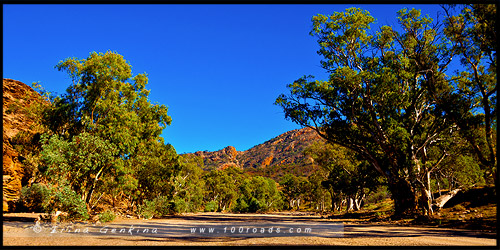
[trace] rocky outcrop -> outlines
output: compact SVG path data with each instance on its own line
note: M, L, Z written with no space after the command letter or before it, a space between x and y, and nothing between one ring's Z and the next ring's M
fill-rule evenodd
M241 167L237 157L241 152L238 152L233 146L229 146L225 148L217 151L210 152L208 151L199 151L194 153L194 155L199 156L203 158L204 164L206 170L211 169L224 169L230 166Z
M317 135L315 131L309 128L304 128L286 132L261 144L255 146L245 151L236 151L235 147L229 146L220 150L212 152L206 151L199 151L193 154L203 159L205 170L212 169L223 169L232 166L239 167L247 172L254 173L272 178L281 176L280 172L288 172L292 168L300 174L307 175L316 168L312 161L303 154L304 149L311 145L314 141L323 140Z
M315 141L322 140L316 133L315 131L309 128L305 128L301 129L293 130L280 135L241 153L238 157L244 168L254 168L271 167L277 165L302 165L306 164L306 158L303 154L303 150L309 146Z
M18 133L23 132L29 135L39 133L39 129L33 126L34 124L31 110L29 108L36 103L46 103L37 92L22 82L10 79L3 79L3 211L8 211L8 202L18 198L21 190L22 186L26 184L26 170L22 163L23 156L13 146L13 141Z

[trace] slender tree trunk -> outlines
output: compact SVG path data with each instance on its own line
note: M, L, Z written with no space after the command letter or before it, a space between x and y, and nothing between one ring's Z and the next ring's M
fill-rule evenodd
M355 207L355 211L359 211L361 208L363 201L365 197L365 194L362 195L362 196L355 199L354 202Z
M432 192L430 186L430 172L427 172L424 176L424 180L420 182L420 188L421 194L420 205L425 216L430 216L433 214L432 203L433 199L432 198Z
M93 181L92 185L86 197L85 202L87 205L88 211L90 211L90 202L94 191L97 183L101 174L106 166L103 166L98 172L95 177Z
M354 199L352 197L348 197L350 198L347 198L347 203L346 212L349 212L354 210Z

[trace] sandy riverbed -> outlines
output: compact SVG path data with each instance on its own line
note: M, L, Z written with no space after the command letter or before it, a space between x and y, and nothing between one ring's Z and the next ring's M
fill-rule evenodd
M279 214L239 214L197 213L150 220L121 218L110 223L98 224L82 223L70 224L42 224L39 233L34 230L36 214L4 214L3 233L3 246L45 246L49 245L66 246L84 245L111 246L115 245L128 246L170 245L183 246L208 245L237 245L241 246L256 245L309 245L380 246L496 246L497 242L495 233L480 232L468 230L427 227L401 226L378 223L361 223L354 221L323 219L318 216ZM198 231L203 228L208 230L202 233ZM208 233L209 228L215 229L212 233ZM277 228L281 230L277 235Z

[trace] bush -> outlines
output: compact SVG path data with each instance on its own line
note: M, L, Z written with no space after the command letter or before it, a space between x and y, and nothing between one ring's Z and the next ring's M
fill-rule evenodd
M99 214L98 217L99 217L99 221L103 223L113 221L116 217L116 215L112 212L109 210Z
M236 203L233 209L234 212L237 212L244 213L248 211L248 205L242 197L239 197L236 201Z
M216 202L217 201L210 201L205 204L205 208L204 211L207 212L212 212L216 211L218 206Z
M248 208L248 212L257 212L263 209L264 207L262 203L257 199L254 197L252 197L249 203Z
M147 199L143 205L139 206L139 215L143 217L143 218L150 219L154 217L158 217L163 216L168 214L172 214L175 212L171 209L176 205L172 205L172 201L166 197L164 196L160 196L150 201L148 200Z
M384 187L379 187L376 191L369 194L365 200L365 204L371 204L380 202L385 200L388 196L388 194L387 187L383 186Z
M54 187L50 185L45 185L40 183L36 183L29 187L24 187L21 192L21 196L19 200L20 205L28 212L40 212L51 213L57 211L69 213L68 214L65 219L74 220L85 220L89 218L85 202L73 190L66 186L60 187Z
M176 198L172 201L171 201L169 205L170 213L183 213L187 211L188 209L188 205L185 201L185 200L180 198Z
M51 203L48 208L49 212L53 212L59 210L63 212L67 212L68 214L67 219L72 220L87 220L89 217L86 204L76 192L66 186L65 186L60 189L56 191L53 199Z
M45 185L39 183L35 183L30 187L24 187L22 188L20 197L18 201L19 206L21 210L28 212L46 212L47 207L49 202L52 195L52 191Z

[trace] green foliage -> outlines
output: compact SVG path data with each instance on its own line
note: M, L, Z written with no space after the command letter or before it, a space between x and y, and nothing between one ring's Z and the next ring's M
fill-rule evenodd
M280 208L281 196L276 184L273 180L265 177L259 176L256 176L244 179L239 186L240 196L236 201L233 211L240 212L266 212L272 210L276 210Z
M172 195L174 188L172 179L178 172L180 167L181 167L179 158L174 149L170 144L166 145L160 142L154 141L140 144L135 158L131 160L135 166L135 177L138 182L138 186L140 193L136 194L136 199L141 200L151 200L159 195L170 196ZM135 188L131 188L132 191Z
M68 213L67 219L74 220L87 220L89 217L87 210L86 204L77 193L67 186L63 186L62 188L58 188L55 192L54 196L50 202L48 209L50 212L58 211L57 210Z
M69 213L65 218L72 220L85 220L89 217L85 203L72 189L67 186L55 186L38 183L35 183L29 187L23 187L19 201L24 208L32 212L39 212L52 213L59 211Z
M27 212L45 212L49 204L48 203L52 195L52 191L45 185L40 183L35 183L28 187L26 186L21 189L21 194L19 200L19 205L25 209L27 209Z
M108 211L103 212L98 215L99 221L103 223L108 222L109 222L113 221L116 217L116 216L113 212L108 210Z
M484 185L485 183L483 172L480 167L477 160L474 159L470 156L465 155L461 155L444 163L446 166L441 173L445 174L450 180L458 184L464 189L467 189L475 185Z
M313 27L310 34L317 37L319 46L318 53L323 56L322 66L330 75L327 81L314 80L311 76L301 78L288 85L289 95L282 94L276 100L276 104L282 107L286 118L302 126L313 128L331 143L342 146L355 152L370 164L373 169L386 178L393 198L397 215L412 214L417 204L421 204L422 210L429 211L429 196L420 196L420 193L430 193L429 174L443 167L442 158L458 156L450 154L450 141L458 133L457 122L462 121L466 125L474 108L461 98L461 92L456 89L460 84L448 75L448 66L455 52L449 52L452 46L442 25L414 9L403 9L398 12L399 29L384 25L378 30L372 30L370 25L376 21L368 12L355 8L350 8L342 12L336 12L330 16L318 15L313 18ZM351 171L345 167L332 174L332 183L348 180L340 177L344 170L346 174ZM356 186L344 182L347 187ZM465 71L471 70L465 66Z
M210 201L205 204L204 212L215 212L217 210L218 206L216 201Z
M57 135L47 138L42 138L43 145L40 157L43 164L40 171L50 182L70 186L77 194L81 196L86 203L90 204L91 197L101 179L120 174L121 160L115 158L117 153L117 148L107 140L103 140L98 137L85 132L73 137L72 141L67 141Z
M492 179L496 178L496 125L497 121L496 108L497 95L496 58L496 22L497 18L496 5L492 4L469 4L460 6L459 10L453 5L442 6L445 13L444 26L444 31L452 46L448 52L453 56L458 56L463 67L457 70L457 74L451 80L458 92L453 97L453 102L449 101L452 97L442 100L442 103L448 101L451 105L441 104L443 109L447 114L449 118L454 120L461 129L461 134L467 139L479 161L481 168L485 170L485 176Z
M236 204L233 209L234 212L240 212L242 213L249 212L249 205L246 203L245 198L241 197L240 197L236 200Z
M205 183L205 187L206 193L205 198L209 201L213 201L217 202L217 211L221 211L230 210L233 204L238 197L238 186L242 179L242 173L240 169L233 167L229 167L223 170L214 170L207 173L203 177Z
M160 197L157 197L152 200L146 200L143 205L140 205L138 210L138 214L144 218L149 219L153 218L154 217L159 217L171 214L175 213L174 212L173 207L171 201L168 197L162 196L158 196Z
M386 186L379 186L378 188L368 195L365 201L365 204L373 204L378 203L384 200L389 197L388 191Z
M148 98L150 92L145 88L148 81L146 74L132 75L131 67L122 56L114 52L99 53L93 52L85 59L69 58L60 62L55 68L68 73L73 82L61 96L53 96L38 85L43 96L53 104L40 111L43 115L42 124L49 129L48 133L42 136L42 149L39 155L39 164L35 164L46 181L70 187L83 199L90 211L94 208L104 194L110 194L114 199L128 199L130 204L143 205L145 200L153 200L159 196L165 196L169 201L172 197L174 188L173 179L181 167L179 158L172 146L165 143L160 136L164 128L172 122L165 105L151 104ZM32 157L35 162L38 157Z
M174 178L173 182L174 190L174 200L180 204L184 204L181 210L176 212L196 212L201 208L203 201L205 189L204 188L205 184L202 177L203 173L203 162L201 158L193 156L193 157L185 155L181 157L181 162L182 166L177 174Z
M303 197L304 193L304 188L307 180L303 177L298 177L294 175L287 173L282 178L279 183L282 188L281 190L283 194L284 199L288 202L288 209L300 209L300 201Z
M171 213L180 213L189 212L189 206L187 202L183 199L176 197L170 202L169 206L171 210Z

